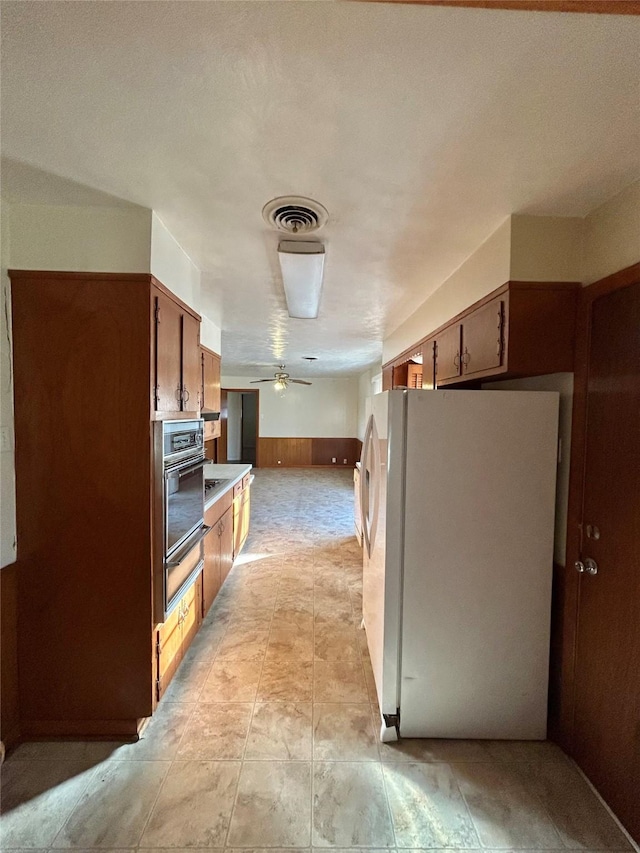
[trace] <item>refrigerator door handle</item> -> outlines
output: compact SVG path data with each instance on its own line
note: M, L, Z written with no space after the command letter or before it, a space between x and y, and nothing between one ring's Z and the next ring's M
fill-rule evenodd
M373 491L373 502L371 516L371 522L368 533L369 539L369 555L371 555L375 542L378 524L380 504L380 473L382 461L380 457L380 442L375 422L372 415L370 444L372 451L371 477L369 485L370 498Z
M364 546L368 557L370 557L371 549L370 545L369 514L368 510L369 504L369 484L370 478L368 462L373 423L373 417L371 414L366 426L361 457L360 496L360 508L363 539Z

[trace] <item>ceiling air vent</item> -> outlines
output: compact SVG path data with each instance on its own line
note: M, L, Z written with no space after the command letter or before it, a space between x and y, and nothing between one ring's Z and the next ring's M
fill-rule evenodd
M265 221L278 230L290 234L307 234L322 228L328 220L328 212L322 205L313 200L302 197L289 196L273 199L264 206L262 213Z

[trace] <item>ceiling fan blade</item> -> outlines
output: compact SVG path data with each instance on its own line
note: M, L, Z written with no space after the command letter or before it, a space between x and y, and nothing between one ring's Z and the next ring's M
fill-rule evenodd
M289 379L288 381L292 383L305 385L309 386L313 384L312 383L307 381L295 379Z
M259 380L252 380L251 379L250 384L252 384L267 382L272 382L275 380L271 379L261 379Z

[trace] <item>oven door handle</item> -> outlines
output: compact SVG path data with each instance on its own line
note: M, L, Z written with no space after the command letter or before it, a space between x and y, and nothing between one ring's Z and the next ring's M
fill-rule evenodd
M177 467L165 471L165 476L177 474L179 478L198 470L198 469L203 467L209 460L203 459L195 463L186 465L182 467L175 466Z
M190 546L187 551L181 554L181 558L179 560L167 561L165 563L166 567L171 568L180 565L193 550L202 541L212 528L212 526L202 525L197 537Z

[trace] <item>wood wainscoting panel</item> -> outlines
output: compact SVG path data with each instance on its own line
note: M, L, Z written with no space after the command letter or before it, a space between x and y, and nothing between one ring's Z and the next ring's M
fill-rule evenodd
M358 439L354 438L314 438L312 441L312 464L326 466L335 464L337 467L354 467L355 461L359 458L358 447ZM331 461L335 459L335 463Z
M0 720L0 739L8 749L17 741L20 735L18 689L17 619L17 568L15 563L0 569L0 693L1 697Z
M272 438L259 437L259 449L260 467L307 467L312 465L312 438L288 438L284 437Z
M317 466L340 467L352 467L360 457L361 442L356 438L352 437L342 438L301 438L285 437L269 438L261 437L259 441L260 461L260 467L310 467ZM334 457L336 462L331 462Z

